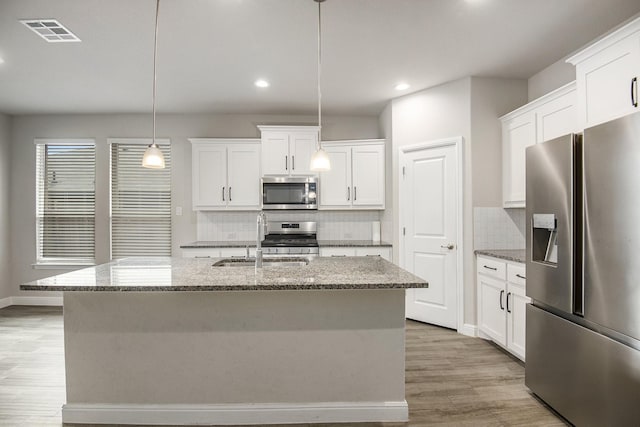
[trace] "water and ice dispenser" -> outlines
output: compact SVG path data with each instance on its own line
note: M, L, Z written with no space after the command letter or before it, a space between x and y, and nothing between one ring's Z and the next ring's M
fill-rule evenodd
M548 264L557 265L558 260L557 231L558 222L555 214L540 214L534 213L532 219L532 234L531 261Z

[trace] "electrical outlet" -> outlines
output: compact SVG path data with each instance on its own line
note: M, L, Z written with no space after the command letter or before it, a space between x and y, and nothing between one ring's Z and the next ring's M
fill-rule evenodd
M181 206L177 206L176 209L176 216L182 216L183 214L183 210Z

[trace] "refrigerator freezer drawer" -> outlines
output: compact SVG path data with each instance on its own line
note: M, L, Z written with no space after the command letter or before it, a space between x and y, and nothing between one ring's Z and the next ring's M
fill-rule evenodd
M527 305L526 338L526 372L525 383L532 391L563 416L576 426L627 426L636 425L640 419L640 351L634 349L583 327L561 318L532 305Z

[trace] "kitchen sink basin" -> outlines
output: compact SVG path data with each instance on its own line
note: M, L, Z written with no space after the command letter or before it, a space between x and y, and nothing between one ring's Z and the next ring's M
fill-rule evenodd
M309 260L305 258L263 258L263 268L274 267L300 267L308 265ZM229 258L225 259L222 259L216 262L211 266L215 267L240 267L255 266L255 258Z

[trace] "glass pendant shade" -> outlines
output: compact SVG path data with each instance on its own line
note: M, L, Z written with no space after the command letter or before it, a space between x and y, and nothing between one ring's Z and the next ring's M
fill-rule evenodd
M330 171L331 169L329 156L327 155L326 151L319 147L318 149L313 155L311 159L310 166L311 171L315 171L319 172L326 171Z
M155 143L149 145L145 152L143 156L142 162L142 166L146 168L159 169L165 168L165 162L163 154L159 148Z

